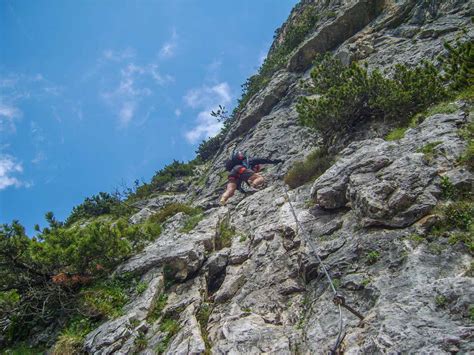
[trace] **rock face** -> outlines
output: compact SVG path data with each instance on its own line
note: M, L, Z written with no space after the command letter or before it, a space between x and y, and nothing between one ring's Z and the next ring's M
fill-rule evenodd
M340 153L341 159L316 180L312 188L312 195L320 206L327 209L341 208L349 202L363 227L372 225L392 227L407 227L428 213L436 204L440 193L438 172L444 169L454 169L453 163L466 147L466 143L460 138L457 132L459 126L466 123L467 117L463 112L453 114L435 115L427 119L415 129L409 129L406 133L405 137L395 142L389 142L379 139L361 141L353 143ZM429 161L422 152L424 147L433 145L434 157ZM466 171L462 176L469 176ZM458 177L456 183L461 184Z
M204 219L189 233L180 232L184 216L176 215L166 223L162 236L115 270L141 275L149 286L145 292L127 306L123 316L106 322L87 336L83 350L95 354L155 353L178 354L226 353L321 354L332 350L338 334L339 316L330 287L308 243L308 237L313 241L337 288L349 304L365 316L363 328L355 316L342 309L345 336L340 349L349 354L376 353L425 353L441 354L474 352L473 325L469 318L469 309L474 302L474 284L470 275L472 257L464 248L450 246L445 237L432 243L415 243L412 234L425 234L437 219L434 209L440 197L442 177L448 177L454 186L467 191L472 190L473 175L456 162L467 145L457 132L473 118L464 102L455 102L455 112L431 115L415 128L406 131L404 138L390 142L382 139L385 126L360 131L357 139L340 150L334 164L313 183L293 190L286 195L281 177L294 163L307 155L318 143L318 135L298 125L295 107L297 97L304 93L299 80L307 80L314 53L331 50L345 62L364 59L371 68L389 68L396 63L416 64L422 59L432 59L442 51L442 41L454 39L463 25L469 27L473 2L458 0L443 1L305 0L293 12L288 21L296 21L304 6L315 5L321 15L317 27L293 53L287 68L276 73L267 87L252 98L229 132L219 153L195 183L179 195L157 197L144 202L132 221L138 223L169 202L186 202L205 209ZM227 207L217 207L216 201L223 188L223 162L236 147L254 156L285 159L283 164L266 167L267 186L249 196L237 193ZM166 294L166 304L158 317L150 318L155 302ZM297 216L308 234L304 235L295 223L288 199L294 207ZM226 220L228 224L227 237L216 227ZM280 29L276 43L285 35L286 24ZM161 324L175 324L173 332Z

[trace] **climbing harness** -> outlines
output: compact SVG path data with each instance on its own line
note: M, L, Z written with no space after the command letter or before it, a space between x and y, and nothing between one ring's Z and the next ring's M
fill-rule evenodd
M345 298L341 294L337 292L332 279L325 265L321 259L318 253L317 248L315 244L306 232L298 219L294 208L289 195L286 185L283 185L288 203L289 203L290 209L293 216L299 229L304 237L306 241L310 246L319 264L323 270L326 277L333 293L333 303L338 306L339 314L339 330L337 339L335 344L332 350L331 349L331 354L336 354L336 352L343 340L345 336L343 333L342 306L348 310L362 321L364 318L364 316L354 309L345 303Z

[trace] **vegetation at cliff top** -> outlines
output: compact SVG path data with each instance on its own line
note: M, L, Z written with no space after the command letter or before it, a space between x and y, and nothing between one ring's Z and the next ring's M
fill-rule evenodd
M272 75L287 64L290 54L305 38L310 33L314 30L316 24L319 19L315 5L309 4L304 9L297 19L288 24L285 29L284 40L276 46L263 62L257 73L246 80L242 87L242 94L235 109L233 110L232 114L227 116L223 121L224 125L221 131L216 136L203 141L199 146L196 152L199 158L205 161L210 159L216 154L232 124L235 119L242 111L251 98L268 84L271 79ZM277 28L276 35L281 31Z

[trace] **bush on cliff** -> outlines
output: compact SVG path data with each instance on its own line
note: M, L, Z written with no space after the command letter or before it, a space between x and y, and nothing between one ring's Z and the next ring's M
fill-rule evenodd
M305 160L301 162L296 162L287 173L284 178L285 183L292 189L303 185L308 182L312 181L318 177L323 173L330 167L331 163L331 158L325 150L317 149L307 156Z
M84 219L106 214L112 214L116 216L122 216L131 212L131 208L124 204L123 204L118 195L114 195L104 192L99 192L99 194L88 197L79 205L74 207L70 215L65 222L67 226L81 219Z
M32 330L38 327L44 328L54 323L65 323L70 317L79 313L84 302L92 302L86 296L93 291L95 295L101 295L102 303L96 307L104 312L111 308L106 303L115 300L111 295L109 286L100 283L110 270L125 259L142 248L147 241L156 237L160 230L158 225L147 224L141 225L130 225L124 220L109 222L101 222L97 221L81 226L66 227L49 215L49 227L44 229L36 238L29 238L25 233L25 229L17 222L0 226L0 323L3 329L0 335L0 347L29 337ZM97 320L105 314L97 312L91 317ZM90 293L80 293L81 289L92 287Z
M432 64L425 62L411 70L403 65L395 65L393 75L386 78L378 69L370 72L364 67L356 63L346 67L337 59L328 54L318 56L315 66L311 73L311 82L307 87L310 93L317 97L302 97L297 106L300 122L305 125L314 128L322 133L326 146L330 143L331 138L339 134L349 132L361 122L373 119L383 119L405 123L417 112L446 96L446 91L443 86L443 81L438 71Z

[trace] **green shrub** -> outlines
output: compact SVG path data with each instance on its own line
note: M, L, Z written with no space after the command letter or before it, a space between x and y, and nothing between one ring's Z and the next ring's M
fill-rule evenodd
M141 295L142 294L148 289L148 283L144 282L139 282L136 286L135 290L137 294Z
M215 249L218 250L231 246L233 237L236 235L235 228L231 226L229 218L225 218L219 222L218 225L217 232L217 236L215 240Z
M463 139L467 141L467 147L462 155L459 160L459 162L467 166L468 170L474 171L474 122L470 122L467 126L460 130L460 134Z
M183 227L180 230L180 232L184 233L188 233L193 230L204 217L204 216L201 212L201 214L192 215L187 218L185 222Z
M81 352L82 348L83 342L87 334L94 329L94 325L89 319L81 317L75 317L70 323L60 334L57 339L52 349L52 355L58 355L77 354Z
M196 159L186 163L174 160L171 164L167 165L162 169L156 172L152 178L150 183L143 183L140 187L138 181L136 181L136 187L135 191L128 191L128 200L131 201L139 200L150 196L154 192L164 192L167 184L179 178L190 176L194 176L194 169L195 165L200 163L200 160Z
M411 70L403 65L395 65L392 78L386 78L377 69L370 72L356 63L353 63L347 68L337 59L328 54L318 56L311 74L311 84L307 86L311 94L317 94L317 98L302 97L297 106L300 122L321 132L326 144L330 143L331 138L339 134L349 132L361 122L373 119L395 120L403 125L408 124L408 120L417 112L426 108L431 104L443 98L446 94L439 72L433 65L426 62Z
M458 39L454 44L444 43L444 46L447 51L447 55L441 58L444 65L445 75L446 80L450 80L450 87L455 90L460 90L466 87L473 86L474 84L474 48L472 39L467 36L463 40L463 38Z
M423 153L425 161L428 162L432 161L433 158L435 154L434 150L438 145L442 143L443 142L437 141L436 142L432 142L425 145L417 150L418 153Z
M126 285L118 279L114 279L110 280L106 280L95 284L82 290L80 294L83 312L90 317L111 318L115 318L122 315L122 308L128 301L128 297L126 291Z
M151 323L153 323L158 320L161 316L161 313L166 305L168 296L166 294L162 293L157 297L155 298L151 308L147 316L147 321Z
M446 306L447 302L447 298L445 296L441 295L437 295L435 298L435 302L437 307L441 307L441 308Z
M161 224L171 217L180 212L182 212L189 216L195 216L201 213L201 209L192 207L188 205L180 203L170 203L151 216L148 221L158 224Z
M161 331L167 334L166 335L164 339L160 342L155 350L157 354L161 354L165 352L168 347L169 343L173 336L177 334L180 328L179 325L178 321L170 317L165 317L161 322L160 327L160 331Z
M462 231L468 231L473 222L474 210L474 203L466 201L458 201L451 203L447 204L442 210L444 216L443 223L445 227L458 229Z
M100 318L116 316L128 296L125 291L125 287L121 288L100 280L107 272L133 253L141 249L146 242L153 239L155 235L146 234L153 229L142 225L129 225L125 219L112 222L92 222L81 227L77 226L67 227L55 220L53 215L48 215L50 225L34 238L28 238L23 227L17 222L0 226L0 286L4 291L0 292L0 319L8 320L5 341L9 344L28 338L32 329L51 325L69 319L82 310L83 314L90 312L91 316ZM72 338L67 333L62 341L69 345Z
M197 156L204 161L208 161L209 160L216 154L220 147L224 137L224 135L221 130L221 132L220 133L213 137L207 139L201 142L198 147L196 151Z
M456 192L454 187L450 180L447 176L443 176L442 175L440 184L441 188L441 197L446 200L451 199L452 199L456 196Z
M202 303L196 315L196 318L200 326L201 332L205 345L206 351L205 349L205 354L210 354L211 344L208 337L209 335L207 329L209 318L212 311L212 309L208 303Z
M388 141L392 141L399 140L403 138L407 129L408 128L396 128L389 132L385 138Z
M308 182L312 181L318 177L323 173L330 167L332 159L328 155L325 150L317 149L307 156L303 162L296 162L287 173L284 178L285 183L292 189L303 185Z
M65 222L66 225L70 225L79 220L98 216L106 214L112 214L118 216L123 216L128 214L131 212L131 208L122 203L119 197L105 192L101 192L97 195L85 198L84 202L79 205L74 207L72 212Z
M147 349L146 348L148 344L148 340L144 331L139 331L137 336L134 340L134 345L135 347L134 352L137 353L145 349Z
M23 343L18 343L13 346L14 347L6 348L2 349L2 354L5 355L41 355L46 354L46 350L42 347L31 347L27 344Z
M369 251L366 256L366 260L367 264L371 265L376 263L379 259L380 255L378 251Z
M421 148L416 151L420 153L432 155L434 151L434 148L438 146L438 145L442 143L441 141L435 141L437 142L432 142L428 143Z

